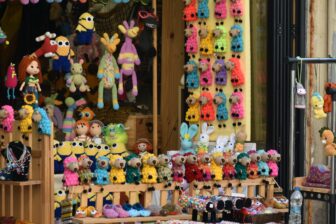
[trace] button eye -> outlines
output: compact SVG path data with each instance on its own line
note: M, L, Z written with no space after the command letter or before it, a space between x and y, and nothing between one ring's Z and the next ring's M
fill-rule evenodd
M77 144L78 143L74 142L72 144L73 147L77 146Z
M105 150L109 150L109 147L107 146L104 147Z

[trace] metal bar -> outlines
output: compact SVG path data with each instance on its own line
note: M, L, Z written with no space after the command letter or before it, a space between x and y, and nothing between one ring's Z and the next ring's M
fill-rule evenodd
M290 74L291 75L290 80L291 80L290 85L290 129L289 152L289 178L288 176L289 182L288 180L289 185L289 189L291 192L292 188L292 184L294 173L294 160L295 151L294 153L295 147L294 143L295 141L295 116L294 97L295 79L296 71L294 65L293 67Z
M298 58L290 57L288 60L289 63L301 63L299 62L306 63L321 63L319 64L326 63L336 63L336 58Z

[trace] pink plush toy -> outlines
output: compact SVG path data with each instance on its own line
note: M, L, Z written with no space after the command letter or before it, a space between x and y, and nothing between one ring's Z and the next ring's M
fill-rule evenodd
M77 173L79 166L77 158L73 156L68 156L70 157L66 157L64 161L63 160L64 170L63 185L66 187L79 185L79 176Z
M181 183L182 181L183 183L184 175L184 169L185 157L178 153L177 153L172 156L172 161L173 177L173 181Z
M13 101L16 97L15 96L15 89L18 83L18 80L17 75L15 69L15 64L11 63L7 70L7 73L5 83L6 88L7 86L7 98L9 101L12 97Z
M244 96L243 98L243 93L239 92L240 91L237 91L233 92L229 100L232 105L231 106L231 117L234 119L243 119L244 117L244 109L243 102Z
M239 18L243 16L243 5L242 0L231 0L230 12L232 17L239 17Z
M268 150L268 154L272 156L271 157L269 161L268 160L267 164L270 170L270 176L275 177L279 176L278 175L278 172L279 170L277 162L280 162L281 158L281 156L276 150L272 149L270 150Z
M210 59L200 59L199 62L199 66L198 66L200 73L200 85L203 86L207 87L212 85L212 75L211 70Z
M192 24L190 24L185 30L185 35L187 39L186 41L185 48L186 53L197 53L198 51L198 44L197 35L198 35L197 31L197 27Z
M226 0L215 0L215 18L218 19L224 19L228 16L227 15Z
M11 105L5 105L1 107L0 113L0 117L1 125L4 131L9 132L11 132L13 129L13 122L15 121L14 116L14 111Z
M259 162L261 158L259 154L254 150L251 150L247 152L250 157L251 161L249 165L247 166L247 170L248 178L251 179L255 179L259 177L258 162Z
M235 178L236 174L235 165L237 162L237 156L236 154L230 155L232 154L224 154L225 161L226 161L223 167L223 180L231 180Z
M226 69L230 71L231 71L231 82L233 86L234 87L240 86L245 84L245 80L244 74L241 67L240 60L237 58L230 58L225 64Z
M20 2L24 5L30 4L29 3L29 0L20 0ZM30 0L31 3L34 4L36 4L40 1L38 0Z

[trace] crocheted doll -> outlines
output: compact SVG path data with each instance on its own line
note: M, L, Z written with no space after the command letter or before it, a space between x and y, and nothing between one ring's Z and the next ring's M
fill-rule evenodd
M186 87L189 89L197 89L199 86L198 68L198 66L196 62L194 60L190 59L184 67L185 72L187 73L186 78Z
M94 121L90 121L90 124L89 133L91 137L91 141L96 144L101 144L102 142L102 134L104 125L101 121L97 120L92 120Z
M271 157L267 164L270 170L270 176L275 177L279 176L278 175L279 168L277 163L280 162L281 158L281 156L276 150L272 149L267 151L270 156L271 154Z
M187 111L185 116L185 120L190 123L197 123L199 120L199 110L200 110L198 98L196 95L197 94L190 94L188 98L186 99L186 103L187 103L189 107Z
M96 168L96 157L98 154L98 149L96 144L90 143L91 144L86 144L84 148L84 153L92 162L91 166L90 167L91 172L95 172L94 171Z
M157 157L153 154L149 153L145 153L141 155L141 160L143 165L141 171L141 182L145 184L152 184L157 183L157 181L158 175L155 166L158 165L158 161Z
M32 117L34 110L32 106L28 105L23 105L19 111L20 121L19 125L19 129L21 133L31 133L32 131Z
M90 142L91 140L91 138L89 136L89 132L90 126L88 121L84 120L77 120L75 124L75 128L76 138L75 136L74 141L86 142Z
M218 121L223 121L228 120L228 111L226 105L226 97L224 93L225 92L219 92L215 95L214 100L215 105L217 105L217 110L216 117Z
M110 154L113 155L118 155L124 157L128 156L129 154L129 152L128 152L125 144L123 143L113 143L110 147Z
M30 55L30 57L34 58L38 58L42 56L46 57L46 58L55 56L56 50L57 52L57 46L58 48L56 41L53 39L57 36L56 35L55 33L51 33L47 31L46 33L42 35L35 38L36 43L37 42L39 42L43 41L43 42L40 48Z
M123 184L126 182L126 178L124 170L126 163L126 162L121 156L117 155L111 155L110 158L111 171L110 172L110 182L114 184Z
M71 150L73 155L77 158L78 158L85 153L84 144L83 142L79 141L72 141L71 144Z
M201 132L199 136L199 140L197 144L197 153L207 153L210 141L210 136L214 131L215 130L214 126L210 125L208 125L205 121L202 125L202 127Z
M57 49L56 54L53 58L53 62L52 67L53 71L61 73L66 73L64 74L70 73L71 64L70 63L70 58L74 56L75 55L73 50L71 48L69 40L66 37L62 36L58 36L55 40L58 45Z
M241 67L240 60L237 58L230 58L225 64L226 69L230 71L231 71L231 82L234 87L238 87L239 86L244 85L245 81L245 77L243 71Z
M198 0L198 9L197 14L199 19L205 19L209 18L209 12L208 1L210 0Z
M231 104L231 108L230 113L232 118L235 119L243 119L244 117L244 112L243 99L243 95L242 93L237 91L238 92L233 92L229 100Z
M64 162L63 160L64 170L63 185L66 187L79 185L79 177L77 173L77 172L79 168L77 158L73 156L68 156L70 157L65 158Z
M11 63L8 68L5 80L5 85L7 88L7 98L9 101L12 97L13 101L16 97L15 96L15 89L18 83L17 75L15 69L15 64Z
M235 166L237 162L237 154L225 153L227 154L224 154L225 161L226 161L223 167L223 179L226 180L231 180L235 178L236 177L236 173Z
M248 178L251 179L255 179L259 177L259 175L258 162L259 162L261 158L259 154L254 150L250 150L248 153L249 156L251 160L250 164L247 166L247 170Z
M67 80L67 84L69 87L70 92L73 93L77 91L77 89L81 92L90 92L90 88L89 87L86 83L87 83L87 80L83 74L83 68L82 63L83 65L84 61L83 59L80 59L78 63L76 63L71 59L70 58L71 68L71 75Z
M182 183L184 178L184 169L185 157L178 153L177 153L172 156L172 165L173 177L173 181L180 183Z
M223 168L222 168L225 162L224 156L222 151L216 151L211 154L210 168L211 170L211 176L212 180L217 181L218 181L222 180L223 176Z
M68 141L60 142L60 143L54 147L56 147L56 153L55 157L58 159L54 160L54 170L55 174L60 174L64 172L64 168L63 163L64 159L72 155L71 144L71 142Z
M74 40L74 44L77 45L90 45L92 41L93 33L95 32L94 19L94 18L90 13L86 12L80 16L78 20L78 24L76 28L76 36Z
M158 157L158 164L157 168L158 176L158 182L161 183L165 183L164 187L170 187L172 184L173 178L172 165L171 160L168 156L164 154L160 154Z
M294 107L297 109L305 109L306 107L306 90L303 85L299 82L295 82L295 90ZM315 92L312 97L312 101L314 100L313 108L315 108L315 103L319 103L317 102L323 100L323 99L318 92ZM322 108L323 107L323 103L320 104L322 105L318 105ZM315 95L316 97L313 96Z
M110 146L112 146L113 143L120 143L127 144L128 140L128 136L124 125L122 124L115 124L111 123L106 126L105 126L103 131L104 139L105 143Z
M266 152L264 151L266 150L258 150L257 152L259 155L261 159L258 162L258 167L259 175L265 177L269 176L269 168L267 164L269 161L271 157L271 155Z
M203 180L203 176L201 171L198 166L196 154L195 156L194 154L190 152L183 155L186 159L185 166L185 178L188 183L190 183L194 181L201 181Z
M243 180L247 179L247 165L248 167L251 161L248 154L246 153L240 153L237 158L237 164L235 166L236 174L236 178L240 180Z
M209 56L209 57L213 55L214 51L213 46L212 36L213 36L211 32L210 33L207 26L203 26L205 27L201 27L199 31L200 41L200 52L202 56Z
M239 22L242 22L241 19L240 19L243 15L244 11L243 10L243 4L242 0L231 0L230 11L231 16L236 18L236 21L240 20Z
M227 73L225 65L224 59L217 59L214 64L213 63L212 69L215 73L215 81L216 85L221 86L223 86L227 84Z
M203 121L214 121L216 116L215 117L215 112L213 104L213 98L211 93L209 92L202 92L200 97L199 99L201 106L201 114L200 119Z
M211 158L210 154L203 152L197 154L198 166L202 173L202 180L205 181L210 181L212 179L211 176L210 162Z
M1 107L0 114L0 121L1 123L0 128L1 128L6 132L12 132L13 128L13 124L15 120L14 115L14 110L12 106L8 105L5 105Z
M314 118L319 119L327 117L327 115L323 110L324 100L321 95L317 92L315 92L312 97L311 100L311 102L313 106ZM305 100L302 105L306 106L305 105Z
M217 53L226 53L228 49L227 48L227 31L224 25L224 22L216 22L216 26L214 30L213 31L213 35L215 39L214 44L214 52Z
M197 19L197 15L196 4L196 0L186 0L185 2L184 0L185 6L183 12L184 16L183 17L184 21L189 22L198 20Z
M225 19L227 17L227 13L226 0L215 0L215 10L214 14L216 19Z
M183 122L180 127L180 135L181 149L182 153L193 152L194 152L193 142L193 138L195 137L198 132L198 126L195 124L190 125L190 127L185 123Z
M110 183L109 178L109 174L108 170L109 166L109 160L107 157L103 156L102 156L98 158L96 162L96 168L94 172L94 183L98 185L106 185Z
M82 98L76 101L71 97L69 97L65 99L65 104L66 104L68 108L65 115L63 122L62 130L65 135L65 140L69 141L73 140L73 139L75 136L73 129L75 125L75 120L73 117L74 112L76 108L86 103L86 101Z
M93 163L93 161L86 155L81 155L78 160L79 166L78 174L80 179L80 184L90 184L92 180L93 176L93 174L91 171L91 166Z
M207 87L211 86L213 81L212 78L211 67L210 63L210 59L209 58L207 59L199 59L199 66L198 66L200 73L200 85L203 87Z
M45 109L38 107L36 107L33 113L32 118L34 121L34 122L38 123L38 132L45 135L51 135L51 126L52 124Z
M93 120L95 116L95 114L93 110L89 107L86 107L82 109L79 112L79 116L81 120L85 120L89 122Z
M125 156L126 164L126 183L133 184L140 184L141 177L140 173L141 161L137 154L136 154L133 153L126 157Z
M185 45L185 52L188 53L194 54L198 52L198 32L197 27L192 24L189 24L185 30L185 36L187 39Z
M133 146L133 152L139 155L139 154L146 153L146 152L153 153L153 147L151 143L148 139L144 138L140 138L139 140L138 138Z
M240 25L236 24L232 26L230 30L230 35L232 39L231 40L231 51L234 52L239 53L243 52L244 48L243 33L243 29Z

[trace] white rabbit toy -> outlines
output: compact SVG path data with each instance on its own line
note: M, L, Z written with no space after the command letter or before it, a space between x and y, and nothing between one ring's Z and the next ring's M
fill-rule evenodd
M224 151L229 152L233 153L234 151L236 141L236 137L234 133L233 132L230 136L230 138L226 145L226 150Z
M223 152L225 151L225 147L227 144L229 140L228 136L218 136L216 141L216 145L214 149L213 148L213 152Z
M208 126L206 122L205 121L202 125L202 128L201 133L199 137L199 140L197 150L198 153L206 153L210 150L208 150L210 138L210 136L214 131L214 126Z

